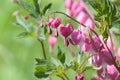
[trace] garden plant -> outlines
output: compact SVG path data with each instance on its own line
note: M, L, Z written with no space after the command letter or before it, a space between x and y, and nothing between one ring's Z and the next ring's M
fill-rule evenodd
M14 12L12 16L16 17L16 21L14 23L15 27L16 26L23 31L17 37L21 38L25 38L30 37L34 38L39 42L41 46L41 50L40 54L44 54L42 58L39 57L35 58L36 62L35 66L35 71L33 76L35 75L37 79L44 80L53 80L54 75L55 76L62 80L116 80L120 80L120 43L120 39L118 38L120 35L119 33L120 29L120 1L118 0L62 0L64 5L63 7L64 7L63 11L59 10L51 10L51 7L54 7L53 2L51 3L46 4L40 3L45 0L13 0L20 8L20 9ZM44 45L45 41L47 41L48 47L49 45L49 52L45 50L48 50ZM113 30L116 29L118 30L118 32ZM116 37L119 39L115 40L115 38ZM61 4L57 5L61 7ZM68 75L71 74L71 76ZM58 0L53 0L56 1ZM66 49L61 49L64 48Z

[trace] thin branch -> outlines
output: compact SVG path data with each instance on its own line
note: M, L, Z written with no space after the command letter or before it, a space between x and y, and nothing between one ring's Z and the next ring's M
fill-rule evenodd
M47 59L44 46L43 40L42 42L39 38L37 39L40 43L42 48L42 50L44 57L45 61Z

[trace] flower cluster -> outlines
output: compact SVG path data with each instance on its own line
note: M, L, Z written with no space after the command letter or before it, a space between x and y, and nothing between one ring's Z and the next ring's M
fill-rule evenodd
M56 34L58 33L64 40L64 45L67 46L70 44L79 46L78 47L80 52L88 53L93 54L95 55L91 57L92 66L93 64L96 67L102 67L101 69L97 71L98 76L100 80L104 80L108 79L113 80L118 80L120 77L120 75L117 69L115 68L118 68L115 65L116 58L119 62L120 60L120 49L118 50L118 54L116 57L115 54L113 54L115 50L112 38L109 36L107 40L108 41L104 41L103 37L95 34L96 35L91 35L89 32L89 30L94 31L94 18L93 16L87 8L83 0L78 1L80 2L75 2L72 0L65 0L65 6L68 10L71 17L75 17L76 19L80 24L81 25L77 28L79 29L74 29L73 25L69 23L66 24L62 24L60 18L50 18L46 24L48 27L48 33L51 33L51 28L53 28L54 32L54 36L50 37L48 41L51 46L55 46L54 45L56 42ZM76 80L83 80L84 78L84 76L76 76ZM96 78L95 76L95 80L98 80L97 76Z
M36 35L35 36L40 43L41 45L44 58L43 62L42 60L37 59L38 65L36 69L35 75L39 78L45 78L51 76L51 74L55 73L55 75L65 80L64 77L68 80L70 80L69 79L65 73L70 69L74 70L76 73L75 80L86 80L86 75L85 77L84 72L88 69L96 70L96 72L97 76L93 76L93 80L120 80L120 48L118 48L118 51L116 55L117 48L114 47L114 43L110 29L112 25L116 23L118 20L118 23L120 19L116 17L117 11L115 13L115 5L110 2L108 1L110 0L102 0L102 2L94 3L89 4L94 8L94 6L96 6L95 10L96 10L97 14L94 16L89 9L88 9L84 0L64 0L64 5L67 10L67 13L56 11L49 14L46 14L49 9L51 5L51 3L41 9L40 5L38 4L37 0L34 1L35 11L37 12L31 12L31 6L29 10L29 5L23 0L21 2L26 4L23 4L27 6L26 10L30 11L30 15L25 15L23 18L19 16L19 11L14 12L13 16L17 16L16 17L17 20L16 25L21 26L25 29L25 32L21 34L24 36L33 36L34 33ZM66 57L62 50L58 47L57 61L53 61L54 59L47 60L47 58L43 41L45 40L46 32L49 34L48 37L48 44L50 48L50 53L53 53L55 44L59 41L57 39L59 35L61 37L64 42L64 46L68 48L73 58L73 60L68 63L65 62ZM76 29L73 24L68 22L62 23L62 18L58 17L57 18L55 14L61 14L74 21L78 24ZM27 23L30 22L28 20L32 18L30 21L34 20L37 24L34 25L38 27L32 28L31 27L32 24ZM75 51L71 48L76 46L78 50L78 54L73 52ZM104 2L102 6L100 9L96 9L98 8L99 8L96 4L102 3L103 2ZM110 6L111 6L109 10L105 11ZM55 15L53 18L49 16L54 15ZM85 63L91 64L89 65L91 66L86 65ZM48 19L48 16L49 18L46 22L46 16ZM118 19L115 22L114 19ZM33 29L35 30L31 30L31 29ZM41 64L42 61L42 66Z

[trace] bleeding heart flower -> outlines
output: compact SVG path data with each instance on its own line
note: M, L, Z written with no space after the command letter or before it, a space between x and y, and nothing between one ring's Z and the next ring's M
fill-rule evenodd
M115 80L116 76L117 78L118 72L114 65L107 65L106 69L108 77L112 80Z
M77 19L81 24L84 24L85 23L87 19L87 15L86 12L82 11L81 11L78 16Z
M60 24L61 23L61 19L60 18L56 18L52 21L51 25L53 28L57 28Z
M75 78L75 80L85 80L83 75L77 75Z
M68 23L68 24L65 25L63 24L60 25L58 30L60 35L66 38L70 35L73 31L74 30L72 25Z
M89 51L91 47L91 44L89 43L84 43L82 49L83 52L85 53Z
M56 44L57 40L57 38L53 36L49 36L48 41L48 43L50 47L50 53L53 53L53 49L55 44Z
M72 6L73 2L73 0L65 0L64 4L66 8L70 10Z
M73 43L73 44L78 45L80 43L81 39L81 35L80 30L74 30L71 35L71 39Z
M46 22L46 24L49 28L51 25L51 24L54 20L54 18L49 18L48 22Z
M101 49L102 44L99 38L100 37L94 36L92 38L93 41L91 41L91 46L94 52L99 52Z
M76 10L79 9L80 5L80 3L78 2L74 2L72 5L70 12L70 15L73 16L77 16Z
M103 68L99 70L98 69L97 73L100 79L101 80L106 80L107 76L105 67L103 70Z
M94 21L90 18L88 18L85 23L86 26L89 27L90 27L90 29L94 30Z
M97 67L100 67L102 63L101 58L99 54L100 53L94 53L97 54L93 56L92 59L92 64Z

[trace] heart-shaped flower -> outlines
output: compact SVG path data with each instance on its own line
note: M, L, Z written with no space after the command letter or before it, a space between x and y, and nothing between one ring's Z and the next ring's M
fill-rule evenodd
M70 35L73 31L74 30L72 25L68 23L68 24L65 25L63 24L60 25L58 30L60 35L66 38Z

